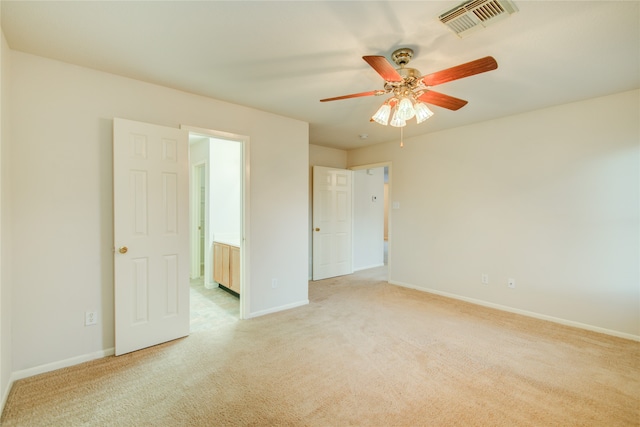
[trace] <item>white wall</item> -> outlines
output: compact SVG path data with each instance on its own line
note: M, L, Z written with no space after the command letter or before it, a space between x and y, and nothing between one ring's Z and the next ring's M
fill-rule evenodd
M185 125L249 136L251 141L250 162L251 166L249 248L250 316L308 303L307 265L308 237L308 127L307 123L158 86L13 51L11 61L11 199L3 208L10 206L12 238L13 371L32 373L38 367L53 368L104 352L114 346L113 308L112 119L117 117L174 127ZM84 310L96 306L100 311L100 326L86 328L83 323ZM271 278L279 278L279 288L271 289Z
M242 170L242 147L241 142L211 138L210 163L211 167L210 172L210 212L212 232L214 240L227 243L239 245L241 229L241 220Z
M355 271L384 265L384 167L356 170L354 174L353 197L353 267Z
M11 266L10 249L9 251L11 229L10 225L9 200L9 189L10 154L9 129L10 121L8 113L9 109L10 51L3 33L0 27L1 38L0 43L0 414L3 408L9 391L12 367L12 344L11 329L12 303L10 273Z
M396 283L496 306L627 337L640 338L639 220L639 119L640 92L636 90L485 122L405 140L405 148L401 149L396 142L349 151L349 166L393 161L393 201L400 202L400 209L393 211L390 228L390 281ZM516 289L507 288L507 278L516 279ZM489 275L489 285L480 284L483 272Z

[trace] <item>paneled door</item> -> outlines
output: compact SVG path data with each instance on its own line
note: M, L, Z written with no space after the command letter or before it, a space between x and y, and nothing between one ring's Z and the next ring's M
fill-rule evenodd
M119 355L189 335L189 282L188 131L115 118L113 131L114 219L115 354Z
M352 171L341 169L313 166L313 239L313 281L352 273Z

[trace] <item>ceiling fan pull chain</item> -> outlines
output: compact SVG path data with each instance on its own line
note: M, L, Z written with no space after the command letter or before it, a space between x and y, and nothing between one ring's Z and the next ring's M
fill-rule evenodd
M403 127L400 127L401 134L400 143L400 148L403 148L404 147L403 138Z

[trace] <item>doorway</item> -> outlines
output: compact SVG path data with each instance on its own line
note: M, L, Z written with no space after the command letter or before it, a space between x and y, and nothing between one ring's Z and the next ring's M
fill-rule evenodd
M382 280L388 280L390 235L389 230L389 201L390 175L391 163L381 163L350 168L354 171L354 228L353 232L354 238L354 272L374 276Z
M191 332L209 329L224 323L235 322L243 317L248 299L246 295L249 291L246 281L247 250L246 227L248 220L246 204L248 173L245 177L248 146L248 138L209 130L187 128L189 132L190 172L190 220L191 252L190 288ZM234 256L225 258L225 263L216 255L220 243L232 248ZM222 269L226 269L226 279L220 279Z

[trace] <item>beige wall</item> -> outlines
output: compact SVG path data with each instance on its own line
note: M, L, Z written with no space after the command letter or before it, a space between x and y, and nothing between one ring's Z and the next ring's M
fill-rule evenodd
M12 170L10 194L12 241L13 371L25 375L102 355L114 346L113 310L112 119L116 117L174 127L184 125L248 136L250 140L250 178L248 251L250 292L249 301L250 316L308 303L307 263L308 237L308 124L303 122L162 87L13 51L11 55L11 158ZM100 323L97 327L84 327L84 310L98 308ZM271 289L271 278L278 278L279 288Z
M11 264L9 247L11 230L9 221L10 217L8 212L9 182L8 176L10 168L9 158L9 128L10 122L8 114L9 95L10 59L9 48L0 27L1 38L0 43L0 412L1 412L9 392L12 364L11 316L12 312L11 297L10 272Z
M400 209L392 211L390 230L390 281L396 283L502 308L628 337L640 338L639 231L639 94L636 90L480 123L405 140L405 148L401 149L396 142L349 151L348 166L393 161L393 201L400 202ZM489 274L490 285L481 285L481 274ZM516 289L507 288L508 277L516 280Z
M309 144L309 159L310 167L315 165L319 166L332 167L344 169L347 167L347 151L338 149Z
M384 224L385 220L384 211L384 166L367 169L353 171L353 188L352 199L353 227L352 231L353 253L353 270L357 271L384 265Z

